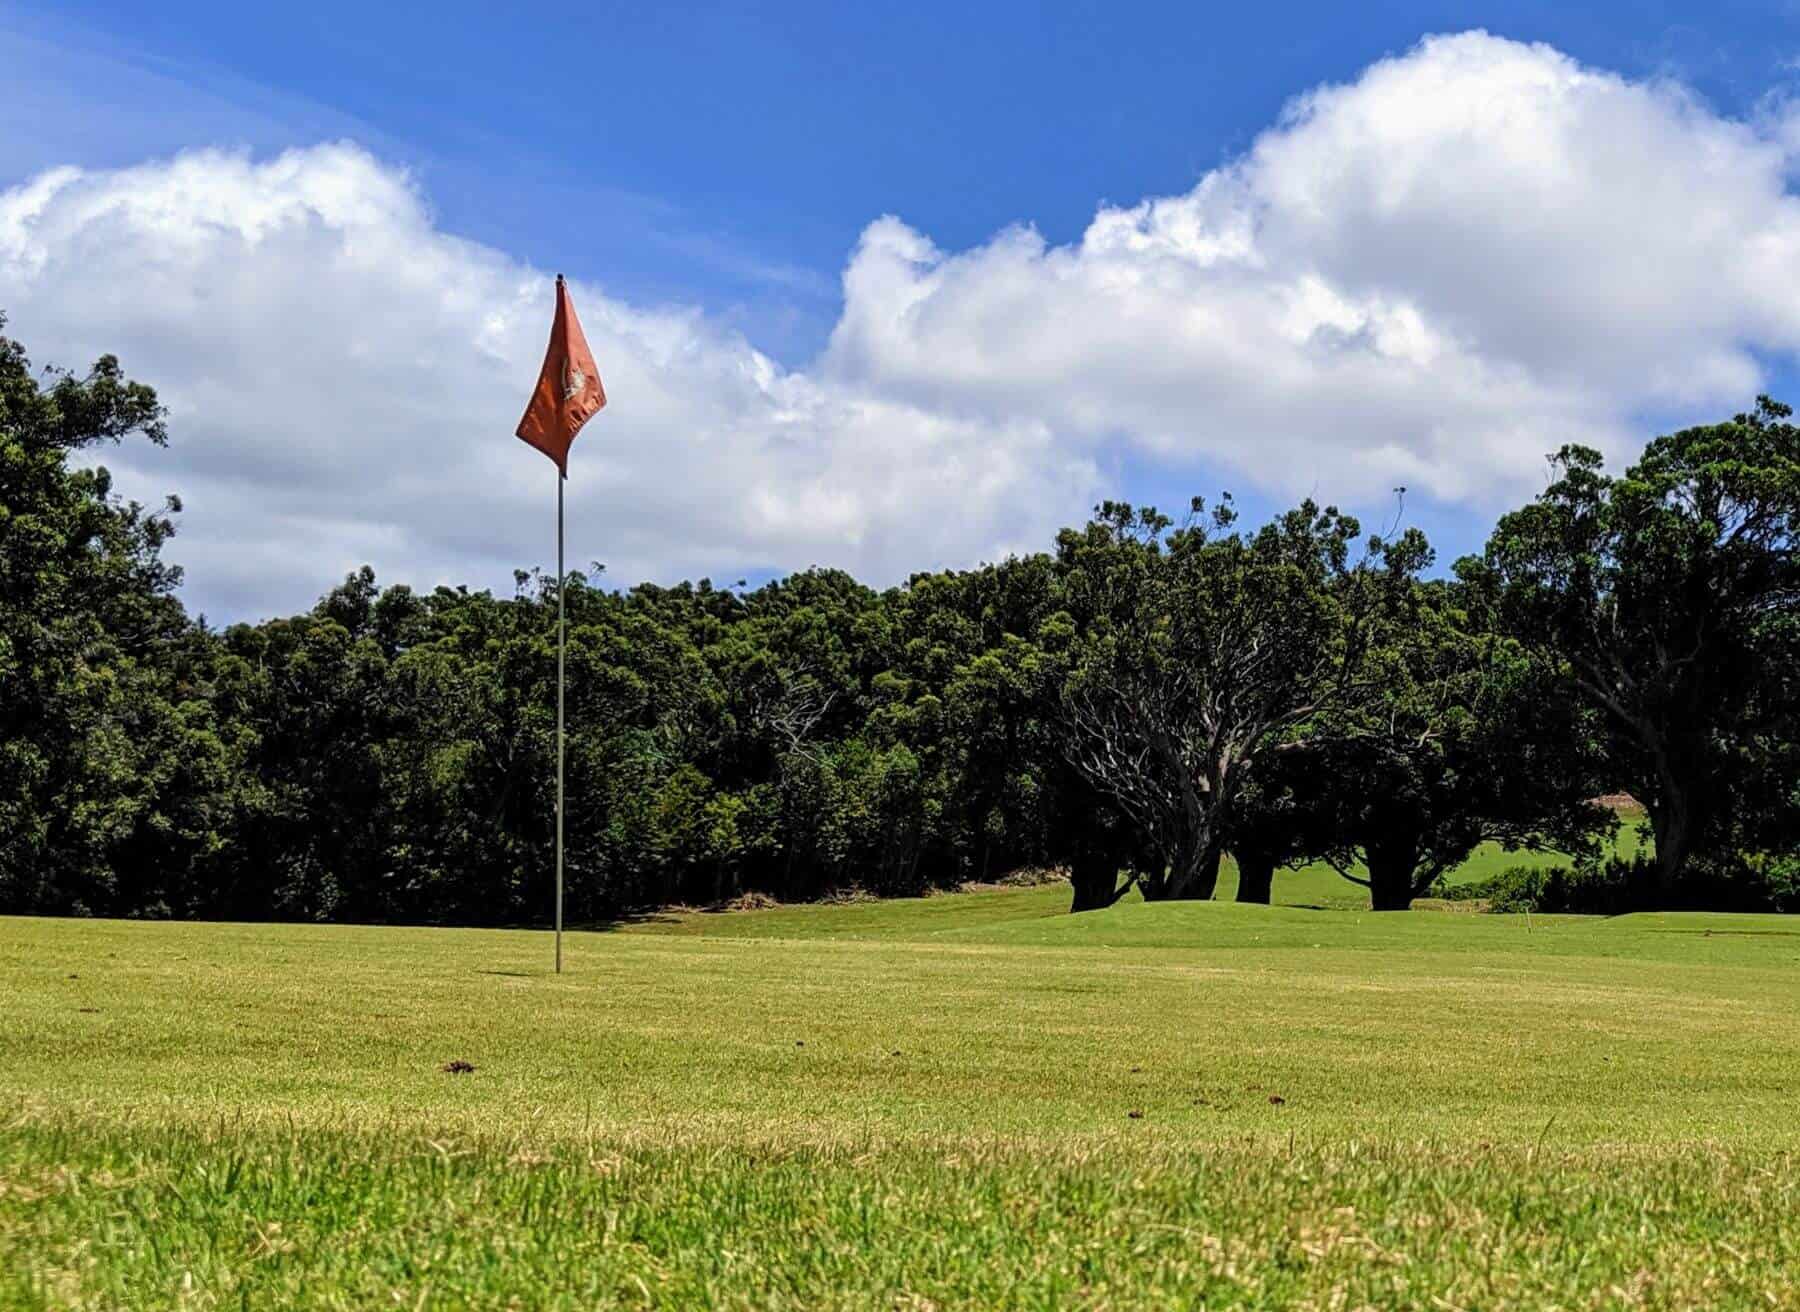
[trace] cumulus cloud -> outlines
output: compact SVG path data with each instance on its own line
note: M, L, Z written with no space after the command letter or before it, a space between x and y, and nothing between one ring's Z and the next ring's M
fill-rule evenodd
M112 173L55 170L0 196L0 303L37 357L72 365L108 349L160 389L171 411L172 449L103 453L135 494L178 488L188 508L177 547L198 602L235 616L302 606L357 562L372 561L390 579L503 585L512 564L551 559L554 468L510 436L542 356L550 309L549 278L496 252L440 232L408 179L351 145L295 150L265 163L209 151ZM1034 420L962 418L785 370L697 311L635 308L578 283L572 290L613 401L577 442L569 505L571 566L602 558L614 579L670 578L708 569L784 569L826 562L888 579L914 563L961 563L1038 541L1088 501L1096 481L1093 467Z
M1339 497L1369 496L1400 482L1452 501L1487 501L1531 489L1545 452L1570 439L1621 449L1643 411L1746 402L1760 381L1756 351L1792 352L1799 343L1800 204L1787 190L1786 118L1741 123L1715 116L1676 85L1636 83L1584 67L1554 50L1474 33L1433 39L1367 69L1354 82L1301 95L1243 156L1204 176L1188 194L1100 210L1078 243L1054 248L1024 227L967 252L947 253L895 218L870 225L846 272L846 306L825 362L829 377L975 415L1039 416L1069 439L1121 436L1162 457L1201 457L1283 492L1321 486Z
M1776 104L1746 122L1718 116L1675 84L1633 82L1536 47L1475 33L1437 39L1296 99L1251 148L1176 196L1101 208L1078 242L1054 247L1026 226L953 252L893 216L871 222L844 270L842 315L820 359L786 370L700 309L635 306L579 283L574 291L613 402L578 443L571 495L571 562L604 558L615 581L838 564L879 580L1041 545L1105 488L1099 471L1127 450L1183 487L1220 482L1355 501L1404 483L1442 502L1492 508L1541 481L1544 452L1573 439L1623 452L1645 415L1742 404L1762 382L1759 358L1800 348L1800 203L1788 191L1800 121ZM506 254L443 233L408 178L354 145L326 145L262 161L207 150L120 171L53 170L0 193L0 303L37 357L71 365L107 349L161 388L173 412L172 451L108 454L134 493L179 489L190 507L177 545L198 603L234 616L297 608L363 559L392 579L503 584L513 563L548 559L553 471L508 436L543 351L549 280Z

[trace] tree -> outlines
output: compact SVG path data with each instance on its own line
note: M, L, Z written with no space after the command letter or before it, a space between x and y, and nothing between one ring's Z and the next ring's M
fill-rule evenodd
M1342 566L1356 522L1307 503L1249 539L1233 530L1235 515L1226 497L1207 519L1197 499L1188 524L1171 533L1171 520L1152 509L1105 503L1084 532L1063 532L1058 546L1072 621L1083 636L1062 696L1069 761L1136 827L1154 858L1136 879L1147 900L1212 897L1236 793L1259 752L1318 709L1339 653L1335 609L1325 580Z
M1333 847L1333 804L1348 782L1335 771L1333 756L1311 737L1299 733L1284 744L1284 750L1262 752L1244 777L1235 804L1226 843L1238 870L1237 902L1269 905L1276 871L1324 857Z
M1770 759L1792 735L1794 695L1795 621L1800 585L1795 543L1800 516L1800 437L1788 407L1762 397L1752 412L1657 438L1622 478L1607 476L1597 451L1568 445L1553 458L1558 478L1533 504L1501 518L1482 557L1459 565L1465 580L1490 591L1503 622L1522 643L1560 664L1576 688L1603 716L1603 738L1613 776L1646 806L1655 840L1655 898L1671 903L1694 855L1732 859L1735 834L1747 820L1737 801L1747 786L1768 777Z
M1487 840L1515 848L1587 851L1612 818L1588 800L1601 790L1581 707L1560 691L1553 666L1493 630L1483 593L1466 585L1419 579L1434 560L1429 544L1416 529L1388 541L1372 540L1364 564L1343 580L1346 613L1354 616L1358 653L1355 677L1316 725L1313 758L1339 782L1329 792L1326 857L1344 878L1369 888L1373 910L1403 910Z
M1581 716L1520 650L1486 636L1455 650L1435 652L1436 661L1386 685L1376 715L1329 744L1328 755L1344 784L1335 796L1334 840L1326 857L1344 878L1369 888L1374 911L1404 910L1487 841L1506 848L1591 853L1614 822L1610 813L1590 799L1599 791L1570 731Z
M568 909L580 921L674 900L713 903L756 891L803 899L846 886L911 893L1034 866L1069 869L1074 911L1109 906L1135 886L1151 899L1213 896L1222 853L1237 855L1240 899L1267 901L1277 868L1323 855L1370 888L1376 907L1402 907L1481 841L1575 849L1604 821L1583 799L1624 781L1650 805L1669 888L1687 851L1708 864L1782 861L1800 840L1800 596L1792 552L1798 444L1781 406L1658 441L1623 479L1606 479L1592 453L1569 449L1558 486L1502 523L1483 559L1461 562L1455 581L1422 581L1430 549L1410 532L1348 564L1355 521L1306 503L1253 533L1239 531L1229 499L1178 527L1157 511L1109 503L1047 553L922 575L878 594L835 570L809 570L751 590L700 582L617 591L520 570L514 594L380 587L365 566L303 613L214 631L183 613L163 551L178 503L154 511L116 496L107 470L71 465L103 442L166 439L157 399L105 356L86 374L33 373L17 344L0 338L0 910L79 913L514 923L542 918L552 876L555 626L559 595L569 616Z
M164 414L152 389L126 378L114 356L102 356L85 375L51 370L35 378L22 346L0 335L0 908L13 911L183 914L229 819L228 788L237 763L228 734L222 738L207 697L208 662L174 593L181 572L160 558L180 505L172 497L160 512L117 497L105 467L70 468L71 456L133 437L165 444Z

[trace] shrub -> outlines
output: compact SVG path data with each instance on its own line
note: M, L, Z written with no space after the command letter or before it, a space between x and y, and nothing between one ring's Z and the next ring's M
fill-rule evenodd
M1482 899L1490 912L1615 915L1654 909L1675 909L1755 913L1800 911L1800 854L1755 855L1732 862L1694 860L1676 888L1672 904L1658 905L1655 897L1654 860L1646 854L1630 861L1616 857L1554 869L1514 866L1480 883L1434 888L1431 894L1449 900Z
M1480 900L1489 912L1511 914L1526 912L1611 915L1639 909L1646 892L1643 881L1647 868L1614 859L1605 863L1573 868L1545 868L1528 865L1511 866L1485 881L1458 885L1434 885L1429 895L1449 901Z

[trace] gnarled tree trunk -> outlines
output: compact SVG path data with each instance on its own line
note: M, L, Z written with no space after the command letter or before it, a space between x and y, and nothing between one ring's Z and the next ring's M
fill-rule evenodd
M1223 849L1215 841L1191 846L1180 852L1161 877L1141 881L1144 899L1148 901L1208 900L1215 895Z
M1237 902L1250 904L1269 905L1272 897L1272 881L1277 865L1272 855L1254 848L1242 847L1233 852L1238 871Z
M1403 911L1409 909L1415 896L1419 850L1417 837L1407 834L1389 834L1381 842L1365 845L1364 856L1368 871L1372 909L1376 911Z
M1120 881L1116 855L1100 847L1080 849L1075 855L1070 869L1072 890L1071 913L1103 909L1116 903L1131 887L1131 880Z

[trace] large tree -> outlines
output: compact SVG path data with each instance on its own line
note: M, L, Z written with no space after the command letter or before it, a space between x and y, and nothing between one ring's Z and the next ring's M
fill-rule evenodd
M1501 518L1481 559L1461 563L1464 578L1491 591L1506 625L1522 642L1562 664L1583 695L1602 712L1612 772L1647 808L1655 843L1655 897L1673 900L1692 856L1727 856L1746 818L1735 805L1791 739L1796 606L1800 606L1800 562L1795 551L1800 515L1800 436L1788 407L1761 397L1755 409L1723 423L1687 429L1657 438L1622 477L1608 476L1597 451L1570 445L1554 458L1559 477L1533 504Z
M1612 823L1612 814L1591 800L1599 790L1591 756L1582 751L1583 716L1529 653L1497 635L1459 632L1434 615L1399 649L1374 654L1380 675L1377 695L1347 713L1324 752L1340 781L1331 798L1333 839L1327 858L1344 878L1369 888L1373 910L1403 910L1488 841L1509 849L1587 853Z
M52 370L35 375L20 344L0 335L0 909L17 910L188 913L198 870L220 846L235 756L216 728L206 694L210 664L173 593L181 575L160 556L179 506L172 498L160 512L118 497L103 465L77 466L101 446L134 437L164 443L163 413L152 390L125 377L116 359L105 355L83 374Z
M1155 854L1137 874L1138 886L1148 900L1210 898L1214 892L1234 799L1257 754L1318 709L1342 653L1341 634L1327 577L1342 566L1357 525L1333 510L1304 505L1253 536L1239 534L1228 498L1208 516L1197 499L1189 523L1178 529L1154 510L1107 502L1085 530L1062 533L1057 557L1067 576L1068 623L1082 636L1062 697L1068 759L1139 831L1142 847Z
M1337 771L1335 757L1315 735L1298 732L1275 751L1262 752L1246 775L1235 801L1226 844L1237 866L1237 902L1268 905L1272 899L1274 877L1279 870L1322 859L1335 849L1334 803L1347 782Z

